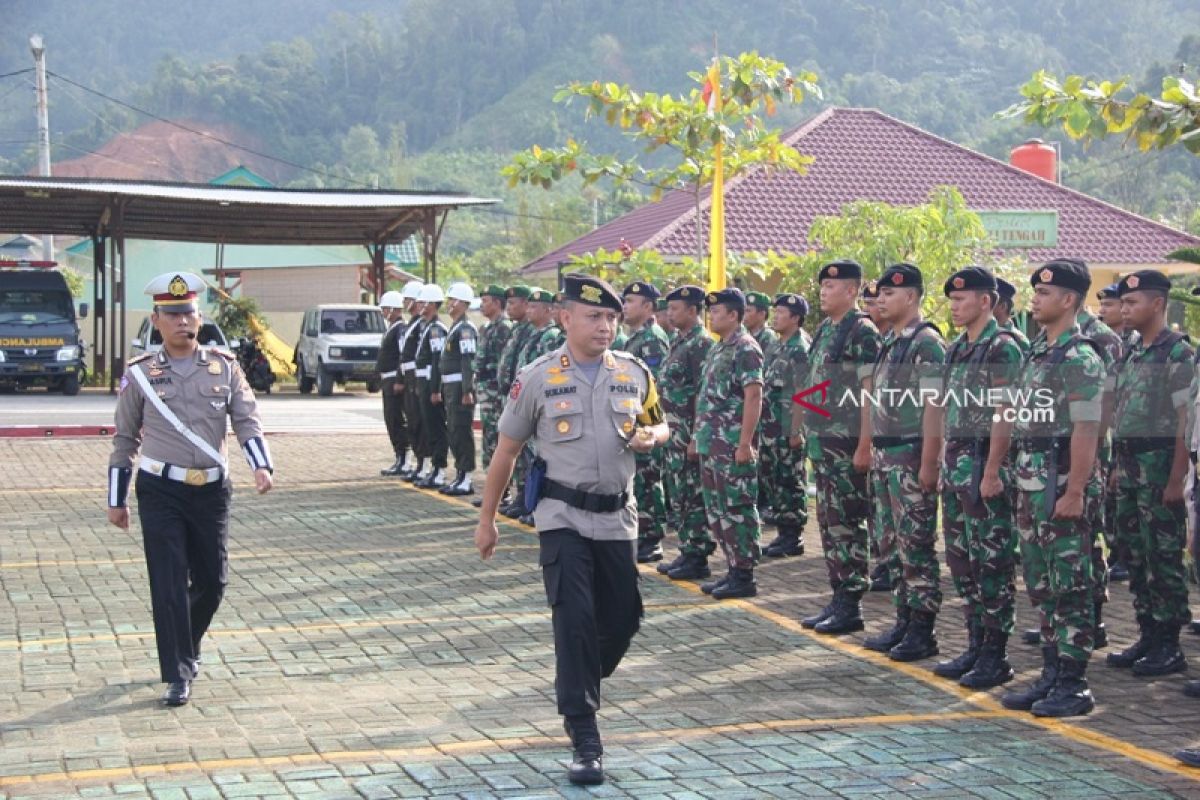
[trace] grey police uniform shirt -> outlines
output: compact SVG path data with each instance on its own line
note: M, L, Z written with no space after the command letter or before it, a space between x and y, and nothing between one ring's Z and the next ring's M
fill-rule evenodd
M151 387L180 421L228 459L226 444L227 422L231 422L239 443L243 445L251 438L263 435L254 395L234 357L230 354L200 346L192 357L181 362L187 366L180 370L163 350L151 357L138 359L128 365L128 371L143 370ZM144 396L140 384L129 374L123 376L115 417L114 447L109 462L110 467L137 469L135 459L139 451L146 457L184 468L204 469L220 466L174 429Z
M614 513L597 513L575 508L559 500L542 497L533 515L539 532L567 528L593 540L628 541L637 540L637 513L632 489L636 465L634 452L626 444L637 425L655 424L663 419L655 386L648 369L634 357L622 352L606 352L592 384L564 346L539 358L518 372L499 423L499 432L517 441L536 440L539 455L547 463L547 477L566 486L598 494L615 495L627 491L630 499L624 508Z

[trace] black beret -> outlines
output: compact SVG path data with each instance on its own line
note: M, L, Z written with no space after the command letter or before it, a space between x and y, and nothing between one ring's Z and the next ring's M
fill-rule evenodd
M654 286L647 282L639 281L635 281L626 286L622 293L622 298L631 294L643 297L652 301L661 296L661 292Z
M970 266L957 272L948 279L944 285L944 295L949 296L952 291L971 290L997 292L997 280L992 273L978 266Z
M573 301L592 306L608 308L617 312L623 311L622 299L608 282L601 279L577 273L569 273L563 276L563 296L565 300Z
M1040 268L1035 270L1031 276L1031 285L1035 287L1043 284L1065 288L1085 295L1090 290L1091 278L1088 268L1084 262L1073 259L1058 259L1047 263Z
M900 263L888 267L881 276L878 282L879 289L886 288L906 288L923 289L923 278L921 272L916 266L906 263Z
M809 305L806 299L798 294L790 293L783 293L776 296L774 302L775 307L782 307L787 309L800 317L805 317L809 312Z
M701 287L694 285L685 285L672 290L666 297L666 301L680 300L698 307L703 306L705 301L705 292Z
M861 280L863 273L863 267L855 261L847 260L831 262L822 267L818 274L818 283L828 278L835 279L850 279Z
M745 296L740 289L733 287L728 287L715 292L709 292L705 298L705 303L706 307L711 307L715 305L723 305L744 312L746 305L746 301Z
M1112 299L1116 299L1120 296L1118 290L1118 284L1114 283L1102 288L1096 295L1098 300Z
M1001 277L996 277L996 290L1001 299L1005 299L1011 302L1014 300L1016 293L1016 286Z
M1118 297L1136 291L1150 291L1169 292L1172 286L1170 279L1161 272L1153 270L1141 270L1125 276L1116 286Z
M879 294L877 281L868 281L862 286L861 296L866 299L873 299L878 298Z

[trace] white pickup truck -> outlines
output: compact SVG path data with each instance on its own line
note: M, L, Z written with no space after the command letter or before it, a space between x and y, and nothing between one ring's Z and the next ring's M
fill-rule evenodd
M319 396L330 396L335 384L343 384L351 380L365 381L370 392L379 391L378 377L374 371L382 337L387 329L380 309L374 306L351 304L325 304L306 310L294 356L299 391L307 395L316 386Z

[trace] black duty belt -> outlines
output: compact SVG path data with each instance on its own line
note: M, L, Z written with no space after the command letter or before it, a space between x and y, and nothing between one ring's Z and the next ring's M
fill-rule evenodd
M905 445L920 444L922 437L918 436L872 436L872 445L876 448L890 448Z
M629 504L629 491L614 495L594 493L567 486L552 479L546 478L543 484L541 496L561 501L574 508L594 513L612 513L623 509Z

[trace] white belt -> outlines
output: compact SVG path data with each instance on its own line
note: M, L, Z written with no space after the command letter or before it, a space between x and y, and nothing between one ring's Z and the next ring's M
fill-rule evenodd
M443 384L456 383L462 382L463 378L462 373L456 373L452 374L443 374L441 377Z
M420 378L424 378L428 379L431 374L431 367L426 367L424 368L417 368L415 371L416 377Z
M382 373L380 374L381 379L392 378L397 375L397 371L393 370L393 371Z
M190 469L169 464L143 456L140 461L139 467L143 471L179 482L195 486L205 485L220 480L222 471L219 467L204 469Z
M403 362L401 365L401 370L404 372L409 372L413 371L416 367L415 361L410 361L408 362Z

